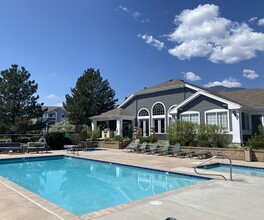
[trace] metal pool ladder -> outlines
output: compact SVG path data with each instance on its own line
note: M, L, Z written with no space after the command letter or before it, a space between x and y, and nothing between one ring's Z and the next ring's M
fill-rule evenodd
M230 157L226 155L220 154L222 153L217 153L217 155L210 158L195 166L194 169L195 173L199 175L217 176L219 176L223 178L223 179L227 181L226 177L224 175L218 174L201 173L200 174L197 170L197 166L198 167L207 163L208 162L213 160L214 159L221 159L225 158L229 159L230 175L230 181L233 181L232 174L232 161Z

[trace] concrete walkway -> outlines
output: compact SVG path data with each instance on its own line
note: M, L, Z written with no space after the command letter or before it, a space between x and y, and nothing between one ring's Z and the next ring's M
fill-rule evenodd
M183 220L196 219L206 220L207 219L243 219L263 219L264 213L263 207L264 189L264 178L240 175L234 174L234 182L219 180L214 180L166 193L160 196L156 196L111 208L79 217L73 215L52 204L45 205L45 201L41 203L35 202L41 200L38 196L34 195L35 200L31 201L27 198L28 192L20 187L15 187L14 184L0 178L0 219L96 219L101 220L131 219L158 220L172 217ZM158 169L194 174L192 166L202 161L200 160L185 158L186 159L138 154L122 152L121 150L105 150L107 151L85 152L80 152L78 156L87 158L127 164ZM62 151L56 151L49 154L7 154L9 155L0 154L0 158L8 158L38 156L51 155L69 155ZM264 163L233 161L235 164L264 167Z

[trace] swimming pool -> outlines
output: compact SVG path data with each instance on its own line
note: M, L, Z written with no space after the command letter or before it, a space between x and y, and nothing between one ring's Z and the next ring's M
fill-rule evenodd
M264 168L257 167L243 166L236 165L232 165L232 169L233 173L243 174L248 175L262 177L264 177ZM214 164L201 166L197 168L205 169L210 170L208 169L222 172L230 172L230 168L229 164L226 164L216 163Z
M46 157L23 158L17 159L4 159L0 160L0 175L33 192L65 209L79 216L85 214L132 201L191 185L208 180L207 178L196 177L188 175L173 173L118 164L65 156L48 156Z

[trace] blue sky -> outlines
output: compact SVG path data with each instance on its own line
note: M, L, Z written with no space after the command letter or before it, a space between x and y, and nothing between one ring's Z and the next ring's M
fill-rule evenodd
M264 1L256 0L220 0L216 1L182 0L139 0L135 1L83 0L1 0L0 27L0 70L8 69L13 63L26 68L39 85L38 93L40 97L39 101L49 105L57 105L65 101L65 94L70 93L70 88L74 87L77 79L83 74L84 70L90 67L99 68L104 79L108 79L120 103L128 96L137 91L149 86L174 78L183 80L201 86L223 85L230 87L263 88L264 78Z

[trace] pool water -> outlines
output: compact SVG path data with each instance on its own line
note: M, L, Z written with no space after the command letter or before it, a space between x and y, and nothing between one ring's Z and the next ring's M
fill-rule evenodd
M264 177L264 168L256 167L242 166L236 165L232 165L232 172L234 173L248 175L262 177ZM205 169L210 170L208 169L222 172L230 172L230 166L226 164L217 163L215 164L207 165L199 167L197 168L199 168Z
M106 208L129 202L187 186L208 180L207 178L203 178L180 174L171 173L129 166L78 158L62 156L47 156L49 157L33 158L11 159L0 160L0 175L33 192L65 209L79 216L85 214Z

